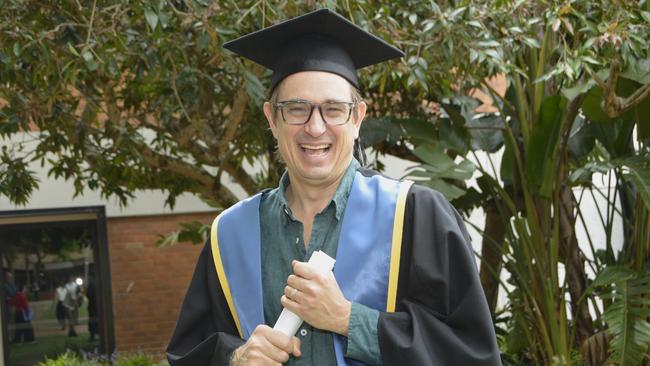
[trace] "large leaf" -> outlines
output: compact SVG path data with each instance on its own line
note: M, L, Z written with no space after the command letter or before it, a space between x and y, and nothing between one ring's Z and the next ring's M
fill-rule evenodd
M411 179L420 182L437 190L444 194L450 200L456 199L464 194L465 190L460 188L456 185L449 182L451 180L464 181L472 177L475 167L471 161L467 160L461 160L458 164L446 154L442 146L435 144L428 144L417 147L413 152L423 163L412 168L407 172L406 176Z
M403 133L398 122L392 118L367 118L361 125L360 135L363 142L366 146L371 146L383 142L388 142L389 144L393 144L403 137Z
M419 118L408 118L399 120L399 122L405 132L405 136L415 145L419 145L423 143L436 143L438 140L438 134L434 125L431 121Z
M592 287L605 287L605 293L600 296L613 302L605 310L603 317L608 326L608 331L612 337L610 348L613 351L609 360L620 366L635 366L640 365L644 357L648 355L648 351L650 347L650 323L647 319L650 315L650 272L637 273L626 267L609 267L600 273L594 281Z
M563 111L566 106L566 100L558 96L553 96L545 99L542 103L539 120L534 125L529 143L526 147L526 163L525 172L531 189L538 191L542 196L550 197L550 182L554 176L552 173L554 162L558 157L554 155L555 149L559 139L564 113Z
M480 118L476 118L469 121L465 125L471 134L472 140L471 139L472 149L485 151L491 153L498 151L502 147L504 142L503 133L504 125L502 117L497 115L489 115Z
M440 141L445 147L454 151L462 155L465 155L469 149L471 136L464 126L448 118L441 118L439 121L439 137Z
M624 159L617 159L612 162L616 165L625 168L626 172L624 173L625 177L632 181L643 200L647 208L650 210L650 156L637 156Z
M582 110L586 117L595 122L611 123L620 120L635 120L635 108L630 109L617 118L611 118L602 110L601 105L603 98L603 89L596 85L589 90L586 95L582 105ZM621 77L618 81L616 88L616 95L622 97L628 97L643 85L627 78ZM650 101L650 98L646 98L642 104Z
M585 117L579 115L573 123L568 142L568 149L572 158L577 159L583 158L591 152L594 147L595 141L594 133L592 131L592 123L584 118Z

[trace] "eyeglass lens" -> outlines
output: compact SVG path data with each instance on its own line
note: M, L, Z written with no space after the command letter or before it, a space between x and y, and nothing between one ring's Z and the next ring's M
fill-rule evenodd
M287 124L298 125L305 124L310 119L314 109L318 108L322 118L327 124L334 125L338 125L345 124L349 119L351 111L351 106L345 102L328 102L317 105L304 101L296 101L283 103L280 106L283 118Z

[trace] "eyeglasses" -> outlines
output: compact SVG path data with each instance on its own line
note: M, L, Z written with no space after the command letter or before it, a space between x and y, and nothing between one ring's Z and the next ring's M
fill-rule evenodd
M325 123L331 125L341 125L345 124L349 121L353 107L358 103L352 102L331 101L318 104L303 100L290 100L279 102L273 104L274 108L280 109L284 122L290 125L302 125L307 123L310 119L315 108L318 108L320 115Z

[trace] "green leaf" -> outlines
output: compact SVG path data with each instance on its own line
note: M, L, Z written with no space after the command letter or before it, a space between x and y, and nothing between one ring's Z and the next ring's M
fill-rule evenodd
M610 360L618 365L627 366L633 366L640 365L650 345L650 323L647 319L650 302L646 297L650 290L650 272L635 272L625 266L609 267L599 273L591 287L607 287L600 297L611 300L611 304L606 308L603 317L608 326L607 330L613 338L610 343L611 355Z
M550 171L553 168L555 160L559 157L553 155L559 139L566 101L558 96L553 96L545 99L542 104L538 121L534 124L528 146L526 146L526 162L525 171L528 182L531 188L546 197L550 197L550 183L554 178L555 175Z
M447 118L441 118L439 121L439 135L440 141L445 147L454 151L462 155L465 155L469 149L470 143L470 135L466 128L456 123L453 123L451 119Z
M84 50L81 55L82 57L87 63L93 61L94 59L93 53L88 50Z
M151 8L147 7L144 11L145 18L148 24L152 30L155 30L159 19L157 13L153 10Z
M570 101L576 97L580 95L589 91L596 84L595 80L591 79L584 83L579 83L569 88L562 88L562 94Z
M475 118L467 122L466 126L471 136L471 145L473 150L480 150L492 153L498 151L503 145L504 141L503 134L504 124L502 118L496 115L491 115L479 118Z
M620 166L624 166L628 172L624 175L632 181L643 200L648 210L650 210L650 157L636 157L632 158L615 160L615 163Z
M425 182L425 185L429 186L429 187L438 191L444 195L450 201L458 198L464 195L465 191L461 189L456 186L446 182L442 180L430 180Z
M266 97L265 94L265 88L259 78L254 74L248 70L244 70L243 76L244 75L246 91L252 99L257 105L261 105L264 101Z
M646 11L641 11L640 13L643 19L647 21L646 22L650 23L650 12Z
M390 145L394 145L404 135L400 127L400 123L397 119L389 118L366 118L361 126L360 135L363 142L366 146L376 145L383 142L387 142Z
M626 69L621 72L620 76L626 79L632 80L640 84L646 84L650 83L650 59L633 59L626 68Z
M425 163L434 167L442 171L453 165L453 160L445 153L443 148L439 145L435 144L428 144L417 147L413 152L417 157Z
M456 164L445 152L442 146L435 144L427 144L418 147L412 152L425 163L412 167L407 173L406 176L424 184L437 190L444 194L449 200L456 199L464 194L464 190L446 180L450 180L464 181L471 178L475 169L474 164L470 161L465 159Z
M419 145L423 143L434 143L438 142L438 134L432 122L428 120L420 118L409 118L397 120L402 128L404 129L403 137L409 139L414 145Z
M579 159L589 154L593 149L595 142L595 137L592 131L592 124L582 116L578 115L572 126L568 141L568 149L573 159Z

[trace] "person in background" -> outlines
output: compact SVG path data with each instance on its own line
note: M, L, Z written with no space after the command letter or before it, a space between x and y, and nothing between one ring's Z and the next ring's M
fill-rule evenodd
M33 297L34 301L38 301L40 298L40 286L37 278L37 280L34 281L32 285L32 289Z
M15 309L15 315L14 319L15 323L15 334L12 343L17 344L22 344L34 343L35 341L34 331L31 322L33 318L33 312L29 305L27 297L27 286L22 286L20 291L12 298L11 302Z
M75 280L74 276L70 276L68 281L65 286L66 293L63 305L65 306L67 312L68 324L68 337L76 337L77 335L75 327L78 323L79 309L79 295L80 289Z
M61 327L61 330L65 330L66 326L67 312L66 308L64 305L66 294L65 284L62 280L55 289L53 301L55 303L56 309L55 311L57 320Z
M88 300L87 308L88 312L88 330L90 334L89 337L89 341L92 342L94 341L95 337L99 333L98 328L97 305L96 292L96 288L94 280L91 276L88 281L87 289L85 294Z
M8 270L4 270L4 280L3 287L5 298L7 302L7 318L9 322L8 327L9 332L8 337L9 339L13 339L13 332L14 327L12 323L15 317L15 309L12 303L13 299L18 292L18 290L15 284L13 274Z

